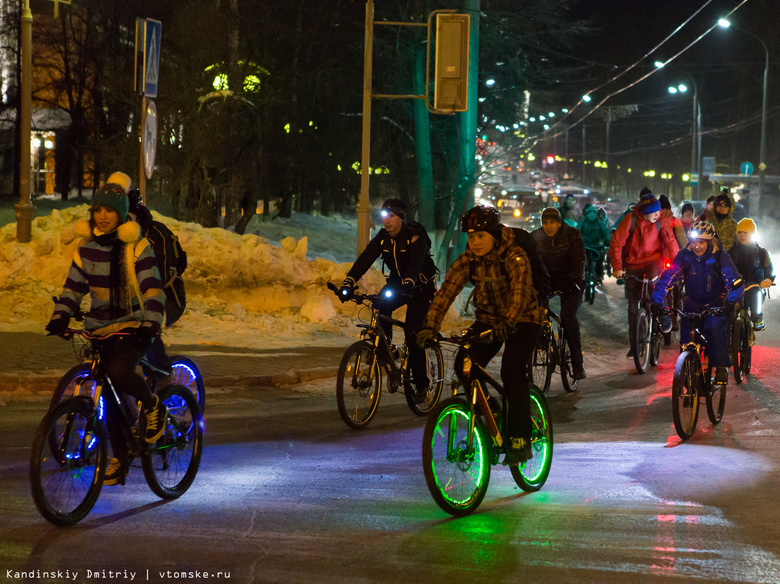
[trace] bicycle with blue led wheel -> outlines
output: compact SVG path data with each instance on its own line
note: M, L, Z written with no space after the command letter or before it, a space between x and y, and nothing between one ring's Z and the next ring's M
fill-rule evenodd
M101 369L101 354L107 340L132 335L123 331L100 337L79 329L68 329L62 337L83 336L91 345L90 373L81 380L74 394L49 410L37 428L31 451L30 466L30 484L35 505L44 518L55 525L66 526L75 524L88 514L99 497L108 463L108 441L104 411L108 406L118 414L110 422L118 424L130 458L139 457L147 483L155 494L164 499L177 499L190 487L197 473L203 449L202 420L199 406L190 390L184 386L173 384L161 390L157 396L168 407L161 436L152 444L143 440L146 419L139 407L118 393L111 380Z
M441 509L457 518L474 512L483 500L487 490L492 466L498 464L501 454L506 453L507 436L503 433L506 404L503 387L478 364L472 359L470 351L474 343L487 340L492 336L492 329L479 334L439 338L437 343L442 342L454 344L465 353L463 364L464 374L472 380L464 395L457 395L440 403L427 419L423 440L423 468L428 489ZM551 467L553 452L553 430L549 410L544 396L536 386L530 385L531 443L531 458L522 463L510 466L510 471L517 485L526 492L538 491L546 483ZM499 397L491 396L488 385L495 389Z
M365 427L371 420L377 411L382 389L382 372L386 374L388 391L393 394L402 387L409 407L418 416L427 416L439 401L444 381L444 358L438 345L426 348L424 354L427 379L424 390L417 390L423 385L415 380L409 360L409 348L406 343L397 348L391 345L380 322L405 330L405 323L380 313L377 304L378 294L364 294L353 291L348 299L366 307L370 313L370 322L356 325L361 329L360 340L348 347L345 352L338 371L336 393L338 409L342 419L350 428L359 429ZM328 282L328 288L338 295L338 287Z

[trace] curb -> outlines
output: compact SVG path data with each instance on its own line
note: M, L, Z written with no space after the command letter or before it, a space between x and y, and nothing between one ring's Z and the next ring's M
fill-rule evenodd
M285 374L264 375L256 376L208 376L203 378L206 388L240 387L279 387L295 385L306 382L334 377L338 375L338 368L327 367L302 370L293 370ZM50 395L66 371L41 374L0 374L0 397L11 397L31 394L42 395Z

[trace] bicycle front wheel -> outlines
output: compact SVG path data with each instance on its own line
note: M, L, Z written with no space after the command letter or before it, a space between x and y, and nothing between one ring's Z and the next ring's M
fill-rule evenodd
M373 345L360 341L347 348L343 357L338 371L336 393L339 412L344 422L349 426L356 429L364 428L372 419L377 409L381 393L381 378L378 360Z
M640 374L644 374L648 370L651 350L650 345L652 330L651 331L650 317L646 309L640 308L637 313L636 320L634 361L636 369Z
M425 416L435 407L440 398L444 381L444 359L439 344L435 344L425 349L425 361L429 383L425 401L419 403L415 401L416 389L417 385L411 375L411 368L407 360L407 367L404 373L405 383L405 396L409 407L416 415Z
M90 374L90 365L85 363L74 366L69 370L65 374L60 380L53 393L50 403L50 410L55 408L61 402L73 396L76 390L82 382Z
M742 318L737 317L734 321L732 326L731 345L731 355L733 375L737 384L741 384L745 378L744 365L744 329L745 323Z
M99 497L107 464L107 442L105 430L98 418L93 404L89 399L77 397L64 401L48 412L37 428L31 452L30 467L30 481L33 498L37 509L46 520L58 526L74 525L88 514Z
M552 356L554 350L549 327L546 326L539 338L537 345L532 355L531 362L529 366L530 372L530 380L533 385L537 386L542 393L546 395L550 389L552 375L555 365Z
M427 487L440 508L451 515L458 517L470 514L480 505L486 493L490 476L491 443L487 431L480 420L476 421L472 438L469 444L469 430L471 419L471 414L468 403L459 398L450 398L440 403L427 419L423 441L423 466Z
M684 351L677 359L673 378L672 397L673 419L676 432L681 439L688 440L693 434L697 423L699 400L699 391L701 380L701 364L697 354L690 351Z
M532 432L531 438L532 452L532 458L521 465L511 466L510 471L517 485L526 492L538 491L546 482L551 468L553 453L553 430L549 410L544 396L534 388L530 388Z
M199 405L189 388L175 384L167 387L160 392L159 398L166 406L168 410L163 434L155 443L149 444L141 459L145 478L152 491L163 499L176 499L186 492L194 480L197 473L202 454L203 444L202 418Z
M665 336L656 320L651 317L650 322L651 329L650 336L649 364L653 367L657 366L659 360L662 340Z
M190 358L183 356L173 356L171 359L171 375L173 384L181 385L189 389L195 397L202 415L205 410L205 387L202 376L196 363Z
M573 379L573 375L571 351L562 329L561 333L560 344L560 372L563 386L566 392L572 392L577 391L579 384L579 380Z

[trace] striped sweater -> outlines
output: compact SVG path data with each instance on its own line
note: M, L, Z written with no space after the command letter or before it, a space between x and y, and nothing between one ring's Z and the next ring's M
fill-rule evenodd
M68 319L79 310L83 297L89 292L91 299L91 305L85 319L85 329L103 334L126 328L137 327L144 321L154 323L153 328L158 331L162 323L165 299L154 254L148 240L141 238L139 225L131 221L118 226L115 237L106 236L98 231L91 232L88 221L83 220L76 223L76 233L84 238L76 249L62 293L54 309L54 317L60 315ZM115 246L124 246L120 253L125 254L125 264L131 268L118 279L127 287L126 294L114 294L127 300L123 306L111 306L111 281L117 281L116 270L120 269L121 263L111 259Z

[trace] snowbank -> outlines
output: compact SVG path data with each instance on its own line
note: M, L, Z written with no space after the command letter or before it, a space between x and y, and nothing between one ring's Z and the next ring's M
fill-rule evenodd
M318 255L349 257L355 241L355 223L344 219L300 216L295 224L250 222L251 232L242 236L219 228L205 228L197 224L180 222L152 212L176 234L188 255L188 266L185 275L189 307L178 324L164 333L167 343L195 343L255 347L278 347L308 345L344 345L346 337L356 337L355 320L360 313L354 303L340 304L326 287L327 282L340 283L351 265L352 258L342 263ZM52 314L52 297L60 294L78 239L72 230L76 220L88 217L88 205L59 210L35 219L32 226L32 242L20 245L15 238L15 223L0 228L0 330L40 332ZM385 281L379 270L373 269L361 280L361 289L377 291ZM268 235L279 241L278 246L259 234L266 226ZM312 247L323 251L312 253Z

